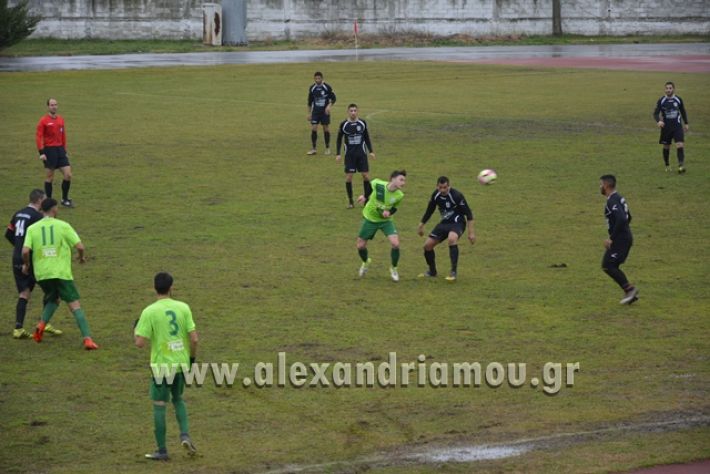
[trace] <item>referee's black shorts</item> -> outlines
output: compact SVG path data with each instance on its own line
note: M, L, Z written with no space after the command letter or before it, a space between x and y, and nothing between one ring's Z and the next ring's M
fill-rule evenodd
M45 168L53 170L65 167L70 166L70 164L64 147L44 147L44 154L46 155L46 159L44 162L44 166Z

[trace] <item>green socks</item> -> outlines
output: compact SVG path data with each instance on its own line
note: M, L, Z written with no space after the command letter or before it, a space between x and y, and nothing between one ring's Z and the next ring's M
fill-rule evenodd
M154 404L153 407L154 423L155 431L154 431L157 444L159 450L166 450L166 405L158 405Z
M188 416L185 402L181 399L178 401L173 401L173 404L175 411L176 418L179 425L181 435L189 433L189 429Z
M46 323L50 323L49 322L58 307L58 304L55 302L47 302L44 307L41 319Z
M90 337L89 326L84 313L82 309L79 308L71 312L72 313L81 332L83 338ZM48 322L48 319L45 321ZM44 321L44 314L43 319Z

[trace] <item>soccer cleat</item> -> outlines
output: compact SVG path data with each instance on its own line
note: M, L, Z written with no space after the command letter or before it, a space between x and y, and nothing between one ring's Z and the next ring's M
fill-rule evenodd
M687 170L683 167L685 166L679 166L678 169L678 174L684 174L686 171Z
M23 328L18 328L13 330L13 338L16 339L24 339L32 337L32 334L27 331Z
M316 149L312 149L306 153L308 154L306 155L315 155L317 153Z
M421 273L418 276L418 278L434 278L438 275L434 274L433 274L429 271L425 271L427 272Z
M331 152L330 148L326 148L325 151L325 155L330 155L331 153Z
M71 199L62 199L61 201L61 205L65 207L72 208L74 207L73 202Z
M350 202L347 206L347 209L353 209L354 207L354 203Z
M367 261L362 263L359 269L358 273L359 277L364 277L368 270L368 267L372 260L371 258L368 258Z
M180 441L182 446L186 451L188 455L193 456L196 454L197 450L191 439L189 435L185 433L180 435Z
M58 336L63 334L63 331L60 330L54 327L50 324L46 324L44 330L45 332Z
M95 350L99 349L99 346L93 341L91 337L85 337L83 341L83 345L86 350Z
M668 173L672 172L672 170L670 166L666 166L665 169L666 172Z
M36 341L34 342L40 343L42 340L46 324L44 321L40 321L37 325L34 332L32 337Z
M638 300L638 289L634 287L627 291L626 290L624 297L620 300L620 304L625 305L629 305Z
M394 282L398 282L400 279L398 272L396 267L390 267L390 273L391 277Z
M156 452L149 454L145 454L145 458L148 459L156 461L168 461L169 459L167 452L154 451Z
M452 282L456 281L457 277L457 276L456 272L451 271L449 275L445 277L446 280L450 282Z

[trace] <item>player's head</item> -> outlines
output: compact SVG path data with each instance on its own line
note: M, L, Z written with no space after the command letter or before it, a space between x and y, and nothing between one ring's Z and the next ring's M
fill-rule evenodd
M169 295L173 284L173 277L169 273L165 272L160 272L155 275L154 280L154 287L156 291L159 295Z
M390 183L393 183L397 189L402 188L406 183L406 174L407 176L406 170L396 170L391 173L390 178Z
M48 98L47 101L47 105L48 111L52 114L56 114L58 106L58 103L56 99L52 98Z
M323 81L323 75L320 71L316 71L314 74L314 80L316 84L320 85Z
M357 104L352 103L348 105L348 115L351 120L355 120L357 118L358 114L358 108Z
M44 200L46 196L45 192L43 190L39 189L36 188L31 191L29 195L29 202L36 205L40 205Z
M53 217L57 215L58 209L58 203L54 198L48 198L43 200L41 205L41 209L44 215Z
M664 86L666 96L670 97L674 94L675 86L673 82L669 81L665 83L665 88Z
M614 175L608 174L600 177L600 193L606 196L612 193L616 188L616 179Z
M437 191L443 195L445 196L448 195L450 189L450 185L448 177L444 176L440 176L437 181Z

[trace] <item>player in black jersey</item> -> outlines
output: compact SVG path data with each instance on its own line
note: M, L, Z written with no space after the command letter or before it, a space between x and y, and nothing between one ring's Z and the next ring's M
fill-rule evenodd
M424 236L424 226L437 207L441 215L441 220L428 236L424 246L424 254L429 270L418 276L423 277L433 277L437 276L434 247L444 240L448 240L451 269L450 273L446 280L455 281L457 277L458 252L458 240L468 225L468 240L473 244L476 238L474 231L474 216L462 193L455 189L450 187L449 179L445 176L440 176L437 181L437 188L432 194L425 212L418 226L417 232L420 236Z
M376 157L370 140L368 127L365 121L358 117L358 106L352 102L348 107L348 118L340 124L337 138L336 153L336 161L339 162L341 158L340 150L344 138L345 144L345 159L346 191L349 203L348 208L354 208L352 185L352 178L354 173L358 172L362 173L365 200L367 201L372 191L369 174L368 152L373 161Z
M321 124L323 129L326 155L330 154L330 133L329 128L331 107L336 101L336 96L331 86L323 81L323 76L321 72L315 72L314 77L314 84L309 87L308 98L307 102L308 106L308 112L307 119L311 125L311 135L312 149L306 154L311 155L316 155L317 134L318 124Z
M626 200L616 192L616 178L612 175L602 175L600 179L600 193L607 197L604 213L608 227L609 238L603 242L606 249L602 262L602 269L624 290L624 297L620 300L620 304L631 304L638 299L638 291L636 287L630 284L625 274L619 267L625 262L633 242L633 237L629 225L632 218Z
M40 211L41 202L45 199L45 192L39 189L33 189L29 197L30 203L24 208L15 213L7 227L5 237L14 247L12 259L13 273L19 295L16 307L16 319L13 337L17 339L28 338L32 335L23 328L27 305L32 291L36 283L31 269L27 276L22 271L22 250L27 229L45 216ZM49 333L58 335L63 332L51 326Z
M675 95L675 87L674 83L669 81L665 85L665 95L660 98L657 103L653 115L659 128L661 129L659 143L663 145L663 157L667 173L671 171L669 160L671 142L675 140L676 146L679 174L685 173L684 158L684 132L687 132L689 127L687 115L683 102L680 97Z

